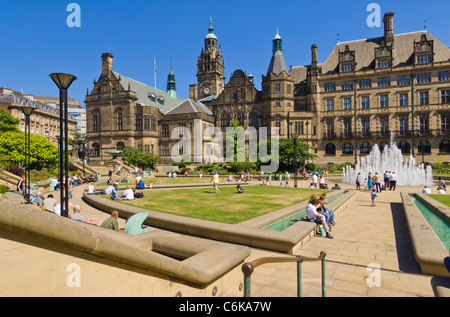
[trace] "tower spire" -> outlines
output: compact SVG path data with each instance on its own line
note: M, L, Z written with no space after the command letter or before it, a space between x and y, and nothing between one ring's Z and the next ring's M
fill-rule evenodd
M172 70L172 59L170 59L170 71L168 76L167 85L167 92L172 98L176 99L176 89L175 76Z

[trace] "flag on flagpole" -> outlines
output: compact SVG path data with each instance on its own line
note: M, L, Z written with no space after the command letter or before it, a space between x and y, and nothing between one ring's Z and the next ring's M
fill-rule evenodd
M156 60L154 57L154 71L157 72Z

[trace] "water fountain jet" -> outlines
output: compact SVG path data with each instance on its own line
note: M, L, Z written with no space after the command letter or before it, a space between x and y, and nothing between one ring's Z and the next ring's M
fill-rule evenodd
M372 176L377 172L380 174L383 182L383 174L387 171L395 172L398 177L397 186L409 186L413 187L424 186L431 186L433 182L432 170L431 166L424 167L423 163L416 165L415 157L411 154L409 158L404 160L402 152L395 143L391 133L391 139L390 144L385 146L382 153L381 152L377 144L375 144L370 154L364 157L357 157L357 161L355 167L347 166L343 169L343 183L355 183L358 172L361 173L361 184L370 172Z

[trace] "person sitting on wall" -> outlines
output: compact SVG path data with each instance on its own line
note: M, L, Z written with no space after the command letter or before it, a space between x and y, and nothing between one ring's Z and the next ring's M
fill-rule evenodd
M337 184L336 184L330 189L335 190L339 190L342 188Z
M329 228L325 220L324 216L317 212L317 208L319 208L320 204L318 200L317 199L313 199L313 200L309 202L306 208L306 217L308 221L314 222L319 225L323 225L322 226L326 233L326 237L332 239L333 237L329 232Z
M426 186L425 185L422 191L422 193L427 194L431 194L431 190Z
M145 184L142 179L136 184L136 189L144 189L146 187Z

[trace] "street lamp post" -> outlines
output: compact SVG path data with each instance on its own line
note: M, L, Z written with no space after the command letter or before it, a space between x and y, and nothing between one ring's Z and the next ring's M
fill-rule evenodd
M309 154L309 135L308 130L309 132L309 126L310 122L308 119L305 124L306 124L306 141L308 154ZM308 164L308 156L306 157L306 161Z
M25 135L24 133L25 141L25 176L24 193L24 197L25 203L28 203L30 199L30 189L31 185L30 178L30 145L31 141L30 136L30 117L35 109L35 108L28 105L23 105L19 107L25 116Z
M293 122L291 122L290 125L290 134L294 141L294 186L296 189L297 185L297 140L299 136L297 132L295 133L292 132L292 128Z
M69 208L68 193L68 122L68 96L67 92L69 87L77 78L73 75L61 73L53 73L49 75L54 82L58 86L60 93L60 160L59 165L61 182L60 191L61 216L68 217ZM64 187L62 184L64 179Z
M77 144L78 156L78 157L82 159L83 165L83 176L85 176L85 162L86 152L86 148L85 144L86 142L84 138L82 138L76 141ZM81 157L80 157L79 153L82 153Z
M411 95L412 109L411 107L412 114L411 123L412 131L412 156L415 157L415 85L414 81L416 76L414 75L416 74L411 74Z

